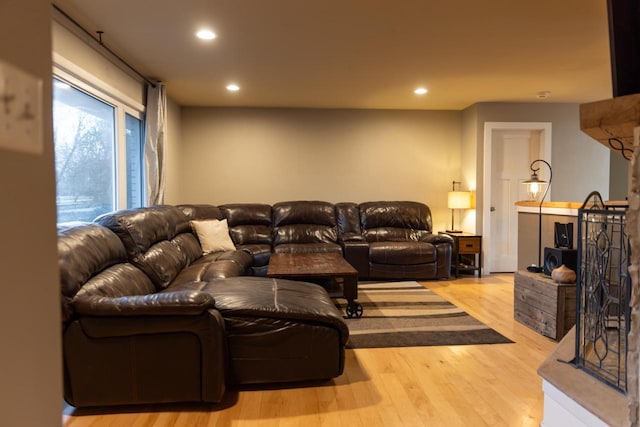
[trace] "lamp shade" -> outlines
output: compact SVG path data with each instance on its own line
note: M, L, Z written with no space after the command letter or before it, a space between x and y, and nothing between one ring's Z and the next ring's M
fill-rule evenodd
M465 191L449 191L448 194L448 201L447 206L451 209L467 209L471 208L471 192Z

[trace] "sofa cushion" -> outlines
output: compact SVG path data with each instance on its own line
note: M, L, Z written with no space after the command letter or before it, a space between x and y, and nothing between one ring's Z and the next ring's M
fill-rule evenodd
M128 263L122 263L110 267L104 270L90 278L75 295L74 300L91 296L116 298L120 297L152 294L156 292L156 288L145 273L136 267Z
M369 252L370 262L380 264L405 265L431 263L437 261L437 253L436 248L433 244L425 242L374 242L370 244Z
M248 203L244 204L240 203L241 204L228 204L220 206L220 209L227 220L230 228L231 228L241 225L260 225L270 227L272 223L272 217L271 206L266 204L252 204Z
M272 229L270 226L257 224L244 224L242 225L237 225L229 228L229 233L234 243L238 246L252 244L260 244L271 245L272 239Z
M323 225L335 228L337 224L335 214L335 208L331 203L319 201L292 201L290 202L281 202L273 205L273 223L274 227L278 227L289 224L310 224Z
M383 202L367 202L359 205L361 226L364 230L381 227L389 227L415 229L419 229L428 231L432 231L432 222L431 213L429 207L422 203L407 201L387 201Z
M203 256L187 267L181 270L171 284L171 289L175 285L191 282L205 282L217 279L244 275L252 263L252 258L250 254L245 251L239 250L234 251L216 252L209 254Z
M226 219L220 220L212 219L210 220L192 220L191 224L195 233L197 236L203 251L205 254L214 252L235 250L235 246L230 236Z
M384 242L388 241L405 242L411 241L416 242L422 241L428 238L432 234L425 230L407 228L387 227L381 227L377 228L367 229L363 232L364 239L368 242Z
M155 287L146 275L139 269L128 263L125 249L119 238L108 229L96 224L83 224L68 228L62 228L58 234L58 255L62 301L62 317L65 324L72 319L73 311L73 300L78 296L85 296L90 295L112 297L143 295L155 292Z
M294 201L277 203L273 207L273 250L278 253L289 252L307 253L315 251L327 252L328 247L330 251L341 252L336 250L334 246L337 242L338 231L334 205L328 202L316 201Z
M183 256L187 262L188 266L203 255L203 251L198 240L196 236L190 232L188 233L182 233L174 237L171 241L174 245L176 245Z
M130 260L149 249L154 244L163 240L170 240L176 235L188 229L188 223L186 217L178 208L171 206L155 206L153 207L119 211L114 213L105 214L96 218L95 222L110 229L120 238L126 249Z
M216 219L220 220L225 218L222 212L219 207L213 205L203 204L187 204L185 205L178 205L177 207L185 216L188 221L197 220Z
M343 345L347 341L349 330L342 316L325 290L319 285L303 282L280 279L248 277L238 277L212 283L204 290L214 296L217 308L225 318L234 317L265 317L281 319L303 320L332 327L339 331Z
M120 211L103 215L97 218L96 222L109 228L119 237L126 249L129 261L146 273L158 289L168 286L181 270L194 261L194 245L192 240L184 235L189 231L189 227L186 215L179 209L173 206L156 206L152 207Z
M146 273L158 289L167 287L180 271L188 265L187 258L177 245L167 239L155 244L145 252L138 255L131 262Z
M276 248L279 245L291 243L335 243L337 240L337 236L336 227L332 227L324 225L310 224L291 224L277 227L274 230L273 244Z
M160 206L155 206L155 209L160 209L165 219L169 225L169 236L173 237L181 233L186 233L191 232L190 220L186 216L181 210L174 206L166 205Z
M247 273L255 275L266 275L266 267L269 262L271 252L272 240L272 209L270 205L265 204L243 203L238 203L234 204L226 204L219 207L228 221L229 229L229 233L237 249L243 250L250 254L253 258L253 265L248 269Z
M126 251L122 243L115 234L108 229L96 224L86 224L63 229L58 232L58 256L61 290L64 296L72 298L91 277L107 268L127 261Z

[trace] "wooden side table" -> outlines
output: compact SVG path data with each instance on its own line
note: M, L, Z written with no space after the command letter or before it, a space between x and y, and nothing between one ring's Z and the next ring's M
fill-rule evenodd
M482 263L482 235L463 232L459 233L445 232L440 231L439 234L446 234L453 238L455 247L453 251L452 262L456 265L451 265L455 271L455 277L458 278L460 270L469 271L477 271L478 277L482 277L481 273ZM461 255L474 255L474 265L461 265Z
M519 270L514 273L514 319L543 335L558 341L563 338L576 322L576 284L560 284L542 274Z

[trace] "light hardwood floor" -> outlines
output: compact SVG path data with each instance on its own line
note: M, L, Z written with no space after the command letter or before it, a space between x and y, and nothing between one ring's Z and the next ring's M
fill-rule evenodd
M89 414L66 407L63 425L70 427L134 426L138 427L201 426L343 426L347 427L400 426L539 426L542 417L543 403L541 380L536 371L543 360L555 347L555 342L516 322L513 317L513 274L489 275L480 279L469 277L448 281L422 282L426 286L515 342L510 344L348 350L344 374L330 382L302 388L230 391L222 404L212 407L188 406L144 408L146 412Z

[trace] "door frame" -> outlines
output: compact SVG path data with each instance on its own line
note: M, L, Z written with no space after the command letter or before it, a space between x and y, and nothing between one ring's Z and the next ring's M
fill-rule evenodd
M491 273L492 262L491 245L491 202L492 190L491 186L492 180L492 148L494 132L508 130L517 130L540 131L540 158L551 163L552 134L552 122L484 122L483 165L483 211L482 215L483 253L484 268L487 273ZM550 200L551 189L550 187L547 195Z

